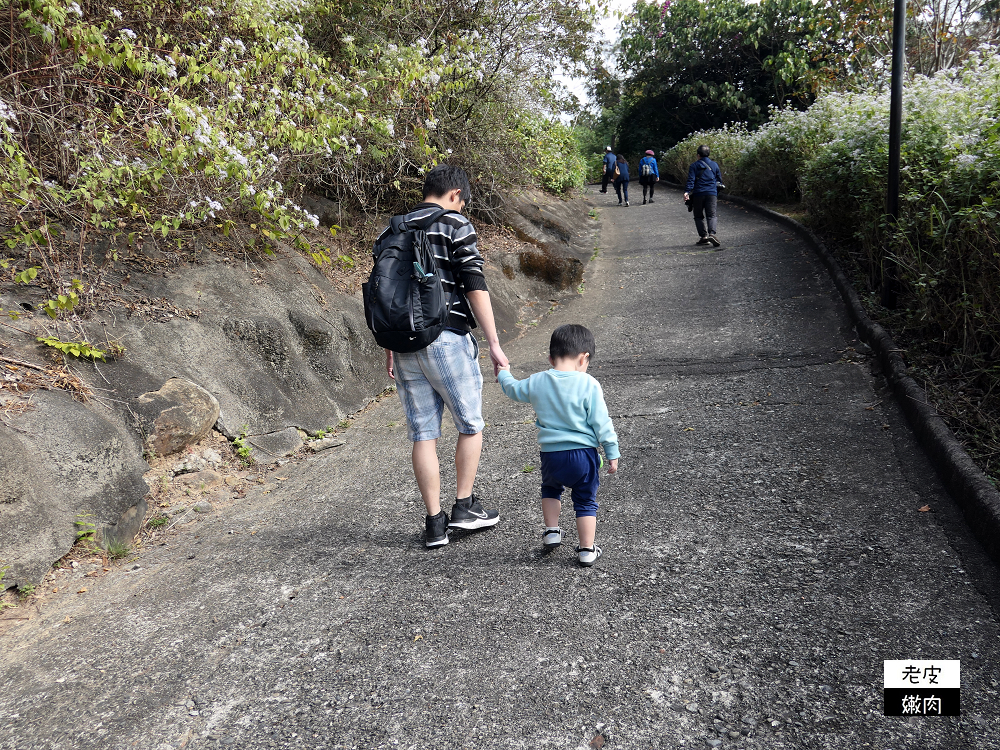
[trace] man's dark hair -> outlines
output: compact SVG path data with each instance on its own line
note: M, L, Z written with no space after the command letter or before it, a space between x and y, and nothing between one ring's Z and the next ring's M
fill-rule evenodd
M461 190L460 198L468 204L471 199L471 190L468 176L463 168L442 164L433 168L426 175L423 188L423 198L441 198L451 191L457 189Z
M549 356L554 360L577 356L583 353L587 353L593 358L595 354L596 345L593 333L586 327L576 324L565 324L555 329L551 335Z
M697 155L700 157L708 157L710 154L710 150L709 146L703 144L698 146L697 151Z

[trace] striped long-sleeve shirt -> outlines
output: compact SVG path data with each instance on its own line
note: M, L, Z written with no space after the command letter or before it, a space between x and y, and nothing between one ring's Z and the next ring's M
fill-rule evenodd
M489 291L483 271L484 261L477 248L477 234L469 219L457 212L449 212L441 216L425 230L428 242L432 247L439 270L445 295L450 299L454 296L454 302L451 306L448 327L463 333L470 331L477 326L465 292L477 290ZM421 203L404 216L407 222L418 221L440 209L439 205L432 203ZM375 242L376 248L389 231L388 227ZM453 296L457 284L458 294Z

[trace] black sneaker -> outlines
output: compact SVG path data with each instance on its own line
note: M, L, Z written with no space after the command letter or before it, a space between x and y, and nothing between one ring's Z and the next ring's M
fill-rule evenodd
M710 244L710 241L708 237L702 237L694 244L701 246L702 246Z
M644 199L642 205L647 205L647 200Z
M710 234L707 239L713 246L717 248L721 246L721 242L714 234Z
M426 536L425 541L426 547L431 548L449 544L448 532L449 522L448 514L441 510L436 516L426 516L425 521Z
M499 520L499 511L484 509L477 498L473 495L468 498L457 500L453 509L449 526L453 528L471 530L485 528L495 525Z

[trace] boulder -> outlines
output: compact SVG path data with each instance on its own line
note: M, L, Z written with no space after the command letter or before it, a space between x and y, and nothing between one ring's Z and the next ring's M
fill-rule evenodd
M103 340L105 335L127 347L125 356L97 365L96 386L115 389L115 399L132 404L140 395L160 388L169 378L177 377L192 381L214 395L222 407L216 428L231 441L242 434L261 435L293 426L312 432L325 429L366 405L372 397L391 383L384 372L384 356L366 327L361 296L340 294L309 258L293 252L282 253L248 273L244 263L233 263L222 255L204 251L195 263L185 263L180 271L151 274L132 272L129 289L146 300L170 299L180 312L160 315L151 320L101 312L87 322L93 339Z
M342 221L342 208L340 203L331 200L325 197L307 192L302 197L300 202L302 207L310 213L317 216L320 225L326 227L338 226Z
M213 395L196 384L182 378L170 378L158 391L142 394L136 399L132 406L147 447L158 455L170 455L199 440L206 435L218 419L220 411L219 402Z
M145 497L138 497L134 505L126 509L116 521L108 522L98 529L98 541L106 550L112 542L130 546L142 527L148 510L148 503Z

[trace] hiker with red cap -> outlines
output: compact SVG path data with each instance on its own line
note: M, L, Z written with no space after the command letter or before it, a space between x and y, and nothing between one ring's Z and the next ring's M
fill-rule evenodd
M658 166L653 150L645 150L645 156L639 161L639 171L640 175L639 180L643 188L643 205L647 204L647 188L648 190L648 202L652 203L655 189L655 185L659 180Z

